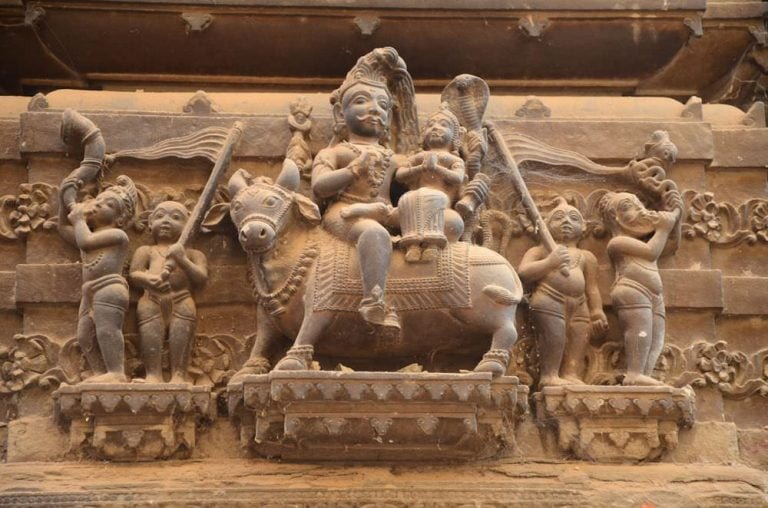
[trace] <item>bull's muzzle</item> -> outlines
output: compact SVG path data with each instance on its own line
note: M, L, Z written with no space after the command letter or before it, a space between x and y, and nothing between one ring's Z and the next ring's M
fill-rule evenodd
M268 224L258 221L250 221L242 225L239 232L239 241L244 250L254 252L264 252L270 249L273 245L276 235L274 228Z

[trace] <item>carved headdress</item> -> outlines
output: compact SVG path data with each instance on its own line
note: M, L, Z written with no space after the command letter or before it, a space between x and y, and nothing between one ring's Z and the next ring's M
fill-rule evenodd
M392 113L392 127L391 134L395 151L399 153L405 153L419 146L418 131L418 121L415 103L415 92L412 80L405 63L394 48L386 47L376 49L358 59L354 67L350 70L341 86L331 94L330 101L332 106L340 104L346 91L354 85L359 84L381 87L387 90L393 100ZM339 141L335 139L332 143Z
M135 214L136 208L138 201L138 194L134 182L128 177L124 175L119 175L116 180L116 184L108 188L105 192L110 192L116 196L121 205L121 213L119 219L119 225L123 227L127 226Z
M440 116L447 118L451 123L451 128L453 133L453 137L451 141L451 151L458 154L462 143L462 138L466 130L461 125L457 117L451 110L447 102L443 102L440 107L440 109L431 116L430 119ZM423 142L423 147L428 150L426 136Z

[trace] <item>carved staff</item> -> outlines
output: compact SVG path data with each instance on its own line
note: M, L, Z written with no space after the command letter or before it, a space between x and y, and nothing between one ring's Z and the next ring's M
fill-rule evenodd
M504 160L505 165L508 169L508 174L519 193L524 206L535 225L535 229L548 252L552 252L557 248L557 244L553 238L546 224L532 198L524 181L516 163L504 139L501 134L492 123L486 122L486 128L488 131L491 139L497 147ZM560 272L565 276L569 276L569 269L567 265L561 265Z
M177 242L185 247L199 231L205 215L215 195L220 178L228 171L233 151L241 137L243 127L241 123L236 121L223 144L207 182ZM162 274L162 279L167 280L175 265L172 259L167 259Z

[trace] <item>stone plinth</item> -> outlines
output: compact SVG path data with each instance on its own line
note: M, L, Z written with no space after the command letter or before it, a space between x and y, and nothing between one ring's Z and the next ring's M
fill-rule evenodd
M244 377L242 382L228 386L230 413L239 415L242 443L261 455L291 459L336 460L350 459L369 460L421 460L438 458L467 459L492 456L508 446L514 447L513 431L516 420L527 413L528 387L520 385L517 377L503 377L493 380L488 373L459 374L307 371L295 372L274 371L269 374Z
M677 445L679 429L689 427L693 424L695 415L695 395L689 387L677 388L666 386L607 386L574 385L570 386L547 387L534 395L537 418L556 432L560 449L581 459L603 462L617 462L658 458L664 451L672 449Z
M82 454L96 458L123 461L152 460L162 458L186 458L195 447L197 427L201 422L215 418L216 406L209 387L184 384L80 384L75 386L63 385L53 394L56 414L60 425L69 429L71 453Z

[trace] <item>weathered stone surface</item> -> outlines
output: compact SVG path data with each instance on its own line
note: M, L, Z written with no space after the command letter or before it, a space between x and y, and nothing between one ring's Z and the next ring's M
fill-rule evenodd
M747 464L764 470L768 468L768 429L744 429L738 431L738 445L741 459Z
M38 416L28 416L8 422L8 446L7 461L11 463L15 462L56 461L61 460L67 447L67 436L58 429L49 415L40 415Z
M747 315L755 315L768 313L768 277L732 277L723 277L723 284L724 314Z
M660 271L664 286L664 295L665 303L668 308L723 308L723 279L720 270L698 270L668 269Z
M721 168L764 168L768 159L768 129L720 129L712 131L712 135L714 150L714 156L712 162L712 167Z
M16 275L16 302L21 304L26 303L59 302L80 302L81 270L81 264L22 264L17 266Z
M0 310L10 310L16 308L15 290L16 278L16 272L4 272L0 272Z
M658 506L694 506L706 508L729 506L764 507L767 493L765 472L739 465L707 465L645 464L640 466L618 465L516 463L512 461L487 462L479 465L445 465L404 467L372 466L361 467L267 462L250 460L216 460L154 463L150 472L133 465L101 463L27 464L5 464L0 467L5 488L0 497L8 506L29 506L33 504L54 504L58 506L78 506L101 503L119 507L155 503L180 504L201 504L211 506L253 506L254 498L263 504L315 506L321 503L332 505L375 505L384 503L395 506L430 504L455 508L468 505L539 507L543 506L641 506L648 503Z
M0 159L19 160L20 158L19 141L19 124L17 119L0 119Z
M739 443L737 439L737 428L735 424L728 422L698 422L689 430L680 434L678 446L665 456L664 460L679 463L709 463L730 464L739 461Z

